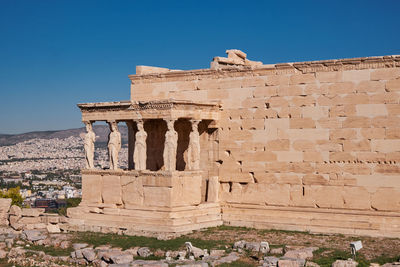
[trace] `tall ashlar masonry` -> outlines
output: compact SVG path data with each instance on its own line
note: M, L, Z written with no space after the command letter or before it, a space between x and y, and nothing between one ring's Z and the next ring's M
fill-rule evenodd
M68 210L71 227L76 230L111 231L129 234L162 235L181 234L196 229L223 224L249 227L379 236L400 237L400 56L391 56L266 65L260 62L248 60L246 54L239 50L227 50L227 57L214 57L210 69L184 71L138 65L135 75L131 75L131 101L79 104L87 131L85 139L86 167L82 172L83 200L79 207ZM95 137L91 126L94 121L108 121L111 131L109 145L111 169L96 169L94 154ZM120 145L119 123L126 123L129 132L128 169L121 170L116 164Z

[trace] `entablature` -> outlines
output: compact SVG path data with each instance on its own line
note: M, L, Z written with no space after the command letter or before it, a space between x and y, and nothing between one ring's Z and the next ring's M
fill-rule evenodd
M182 118L201 120L219 121L219 116L220 104L217 102L198 102L169 99L169 100L143 102L141 101L127 101L111 102L89 103L84 103L76 105L80 108L82 114L82 121L122 121L135 120L158 119L170 119L174 120Z

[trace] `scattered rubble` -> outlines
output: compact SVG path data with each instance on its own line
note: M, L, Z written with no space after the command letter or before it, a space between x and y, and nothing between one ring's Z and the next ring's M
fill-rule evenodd
M6 259L10 263L22 266L83 266L88 265L98 267L116 267L133 266L162 267L167 266L196 267L217 266L223 264L228 264L240 260L249 256L262 267L320 267L317 263L313 262L313 253L319 248L315 247L294 246L276 247L271 248L267 241L258 242L242 240L236 241L232 247L227 246L223 249L202 248L194 246L191 242L185 242L182 246L186 250L170 250L152 249L148 247L132 247L125 250L107 245L94 247L86 243L72 243L68 234L64 232L62 225L63 221L60 216L46 215L42 209L22 209L16 206L10 206L8 213L5 215L11 227L0 228L0 259ZM73 249L69 256L51 256L42 251L37 251L30 249L32 245L51 246L62 249ZM336 260L331 267L355 267L359 264L350 258L349 260ZM396 263L382 265L386 267L392 267L400 265ZM379 264L371 264L371 267L379 267Z

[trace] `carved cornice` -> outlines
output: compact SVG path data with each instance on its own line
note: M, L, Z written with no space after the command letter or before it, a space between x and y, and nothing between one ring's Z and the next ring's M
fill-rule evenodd
M195 106L195 107L212 109L219 108L220 104L216 102L201 102L183 101L170 99L170 100L153 101L143 102L132 102L128 101L114 102L86 103L76 105L83 111L87 112L110 111L120 111L125 110L130 111L155 110L170 110L175 108L179 109L180 108L191 107Z
M313 61L303 62L285 63L255 66L228 67L221 69L203 69L183 71L171 71L167 73L158 73L139 75L129 75L129 77L133 83L146 83L155 81L184 80L188 81L197 79L201 76L201 79L210 78L236 77L245 76L252 76L267 75L289 73L306 73L331 71L368 69L387 68L400 67L400 55L390 55L392 56L368 57L344 59Z

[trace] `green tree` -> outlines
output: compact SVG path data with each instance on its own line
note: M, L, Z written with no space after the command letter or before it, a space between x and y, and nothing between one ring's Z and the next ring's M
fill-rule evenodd
M9 188L6 192L0 191L0 197L3 198L11 198L12 200L12 205L16 205L21 207L23 202L23 198L20 193L20 188L19 186L14 188Z

